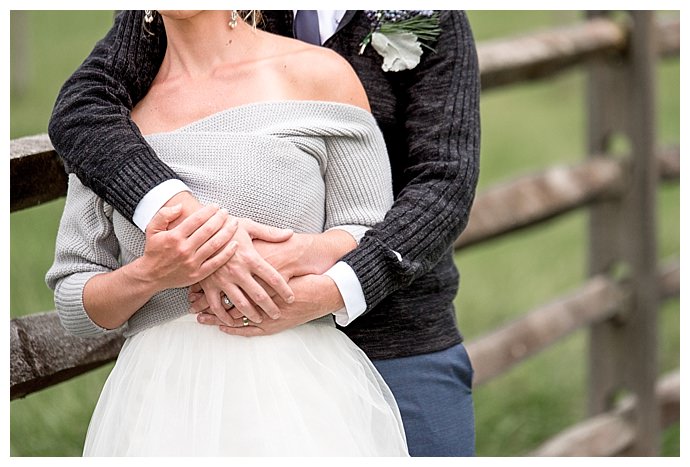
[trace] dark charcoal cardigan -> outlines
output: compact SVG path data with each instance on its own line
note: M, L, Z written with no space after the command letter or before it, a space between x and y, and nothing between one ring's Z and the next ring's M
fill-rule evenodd
M347 59L359 75L369 98L372 112L384 134L392 169L395 203L383 222L371 229L356 249L341 259L354 269L361 283L368 307L365 314L343 329L372 359L394 358L442 350L463 341L455 322L454 300L460 277L452 259L452 243L466 226L478 179L480 135L479 101L480 85L475 43L464 12L441 11L441 31L433 51L425 51L419 65L412 70L386 73L381 69L382 57L370 46L359 56L360 42L371 29L364 12L347 12L336 34L324 44ZM165 50L165 35L160 20L152 24L153 36L142 33L143 11L126 11L117 16L114 26L60 91L49 126L50 138L69 170L130 220L141 198L157 184L178 176L157 158L129 117L130 108L145 94L158 69ZM278 34L292 35L292 11L265 11L265 29ZM400 262L392 251L402 254Z

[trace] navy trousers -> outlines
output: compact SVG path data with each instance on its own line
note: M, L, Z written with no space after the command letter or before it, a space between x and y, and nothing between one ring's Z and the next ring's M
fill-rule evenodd
M471 389L473 372L471 363L463 345L459 344L443 351L395 359L373 360L374 364L389 386L395 397L400 409L410 455L416 457L475 456L475 439L474 412Z

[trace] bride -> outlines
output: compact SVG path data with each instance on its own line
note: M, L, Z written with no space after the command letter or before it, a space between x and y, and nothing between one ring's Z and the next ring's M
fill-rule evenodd
M346 61L328 50L257 30L230 11L159 11L166 29L167 50L159 72L147 95L134 108L131 116L150 145L208 207L179 223L180 207L161 208L144 234L71 175L68 195L57 238L55 261L45 279L55 291L56 308L65 327L76 334L93 334L121 328L127 339L101 394L88 429L83 454L95 456L188 455L282 456L327 455L395 456L408 454L401 419L391 392L364 353L335 327L331 315L275 335L250 338L227 335L215 327L200 325L189 311L188 288L213 273L237 253L237 242L231 239L244 219L311 235L345 234L344 248L352 249L367 227L381 220L392 203L390 168L383 138L371 114L363 87ZM328 276L302 276L316 287ZM252 325L246 316L240 325Z

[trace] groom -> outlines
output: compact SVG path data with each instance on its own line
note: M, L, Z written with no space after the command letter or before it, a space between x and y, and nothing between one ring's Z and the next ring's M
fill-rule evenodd
M459 275L453 261L452 243L465 228L475 192L479 167L479 78L476 51L466 15L458 11L440 11L440 32L429 49L424 49L419 63L401 71L383 71L383 57L370 45L361 53L361 42L374 28L373 15L360 11L297 11L267 11L263 13L266 31L306 40L333 49L350 62L365 87L374 116L384 135L392 168L395 202L383 222L368 231L357 247L339 260L329 274L335 280L330 290L295 291L295 295L309 294L308 301L330 307L343 331L368 354L392 390L400 407L411 456L465 456L474 454L474 417L471 391L472 369L455 322L454 298L458 289ZM50 138L70 171L143 230L156 210L172 200L194 200L176 174L156 157L129 118L129 111L145 94L160 65L165 49L165 33L159 20L147 26L153 34L142 32L144 12L126 11L117 16L114 27L61 89L49 126ZM292 325L287 312L277 320L265 323L274 332ZM325 303L328 294L336 294L345 307L345 312ZM260 331L263 324L236 329L238 334Z

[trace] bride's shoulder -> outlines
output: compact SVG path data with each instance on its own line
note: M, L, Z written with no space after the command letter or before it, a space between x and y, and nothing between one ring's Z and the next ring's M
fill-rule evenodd
M288 75L291 81L302 95L307 99L338 102L357 106L369 111L370 109L367 97L363 86L355 71L346 59L332 50L324 47L319 47L292 40L292 46L289 53L285 55L286 63L283 69Z

